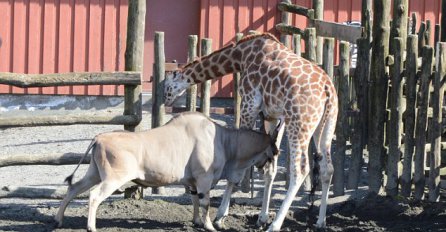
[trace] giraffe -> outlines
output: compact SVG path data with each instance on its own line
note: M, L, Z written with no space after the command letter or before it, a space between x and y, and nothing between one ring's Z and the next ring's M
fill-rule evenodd
M319 228L325 227L325 220L329 187L333 171L330 149L334 133L338 110L338 103L336 91L331 79L318 65L296 55L269 33L264 33L245 37L239 41L189 63L179 70L167 75L165 82L164 93L165 104L169 105L192 84L198 83L211 79L217 78L229 73L240 72L241 77L238 91L242 97L240 127L252 129L260 112L265 116L265 120L270 121L271 128L275 127L278 121L285 121L276 140L279 146L285 128L287 130L289 142L290 160L290 183L284 200L275 218L269 227L267 231L279 231L297 192L309 172L308 148L312 137L316 147L316 159L320 170L320 178L322 185L322 193L318 219L315 226ZM263 202L257 225L262 226L267 222L269 215L269 203L273 181L277 171L277 157L266 166ZM216 216L215 223L219 228L223 227L223 219L228 213L230 195L234 187L228 183Z

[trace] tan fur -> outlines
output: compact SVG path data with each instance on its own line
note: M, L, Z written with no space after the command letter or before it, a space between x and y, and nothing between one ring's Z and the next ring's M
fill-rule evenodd
M162 186L174 184L183 184L204 198L198 200L197 195L193 195L194 209L194 222L203 225L208 230L215 230L209 218L209 191L221 179L225 179L234 184L239 183L246 169L253 164L262 165L268 160L273 158L274 144L269 135L248 130L237 130L225 128L216 124L201 113L184 113L177 116L164 126L143 132L111 132L97 135L87 150L86 155L92 148L92 156L89 168L85 176L75 184L69 186L67 195L62 202L55 219L61 226L64 212L69 202L77 195L96 185L91 191L90 196L88 222L88 230L95 231L96 210L99 204L116 190L129 181L133 181L144 186ZM198 214L198 202L203 209L201 220Z

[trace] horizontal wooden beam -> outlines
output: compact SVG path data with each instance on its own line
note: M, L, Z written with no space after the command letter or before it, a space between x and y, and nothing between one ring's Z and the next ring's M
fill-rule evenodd
M363 34L363 27L354 26L336 23L323 21L319 20L310 20L310 25L316 28L317 36L332 37L338 40L345 41L356 44L357 39L361 38ZM305 31L299 28L282 23L278 23L275 27L280 33L285 34L300 34L304 39L306 36Z
M284 2L280 2L277 7L280 11L284 11L288 12L293 13L304 16L308 18L313 19L314 17L314 10L300 6L289 3Z
M310 25L316 28L316 32L318 36L328 37L332 37L342 41L347 41L356 44L357 40L362 37L364 29L363 27L348 25L339 23L329 22L324 21L314 19L316 20L310 20Z
M214 114L225 115L234 114L234 109L231 107L211 107L210 109L210 113ZM186 107L165 107L166 114L167 113L179 113L188 111ZM200 109L199 107L195 110L199 111Z
M283 34L287 34L291 35L293 34L297 34L301 35L305 40L306 35L305 31L296 27L288 25L283 23L280 23L275 25L276 30Z
M0 167L10 166L27 165L65 165L78 164L84 154L82 153L49 153L45 154L4 154L0 156ZM87 165L90 161L90 156L88 155L82 163Z
M45 87L56 86L79 85L141 85L141 72L100 72L92 73L88 72L82 73L67 73L45 74L23 74L2 72L4 73L0 73L0 84L10 85L23 88L28 87Z
M133 126L138 124L141 119L136 115L119 115L101 112L94 112L92 113L77 113L54 115L38 115L28 116L6 117L0 117L0 127L18 127L39 126L62 125L85 124L101 124L122 125L126 125Z

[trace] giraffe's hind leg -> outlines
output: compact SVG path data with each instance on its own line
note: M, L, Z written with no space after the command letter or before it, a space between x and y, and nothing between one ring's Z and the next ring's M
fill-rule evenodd
M296 123L292 122L288 124L286 128L288 132L289 145L290 157L290 182L285 199L284 199L277 215L273 222L268 229L268 231L279 231L291 205L296 195L298 190L302 184L309 172L308 147L311 137L311 131L306 130L302 128L292 126Z

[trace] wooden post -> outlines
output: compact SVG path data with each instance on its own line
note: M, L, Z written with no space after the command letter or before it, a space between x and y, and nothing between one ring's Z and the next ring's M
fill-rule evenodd
M293 34L292 39L292 44L293 52L300 57L301 55L301 36L298 34Z
M411 15L411 20L412 26L411 24L411 29L410 33L412 34L416 34L416 30L417 16L415 12L414 11Z
M400 37L402 41L402 50L405 51L406 47L407 36L408 14L409 5L408 4L408 0L394 0L393 15L392 26L391 31L390 38ZM390 51L394 51L394 42L396 42L397 41L392 39L391 41L390 39L390 46L389 44Z
M357 189L359 184L360 174L362 170L364 148L365 148L368 139L369 97L370 70L371 58L372 27L371 23L372 11L372 0L362 0L362 16L361 23L365 30L366 37L357 40L358 51L357 64L354 75L353 82L355 89L356 96L358 104L356 104L357 108L353 110L360 112L354 119L353 123L354 127L352 138L352 148L351 163L348 174L347 189Z
M440 32L441 28L440 24L436 24L435 26L434 33L434 45L436 45L439 41L440 43Z
M305 57L306 59L311 61L316 62L316 29L314 28L306 28L305 31ZM310 173L305 180L303 184L303 189L306 191L310 191L312 183L313 175L311 171ZM310 170L312 170L313 166L313 159L314 144L312 141L309 146L309 150L308 152L309 158Z
M305 58L308 60L316 62L316 41L316 29L314 28L306 28L305 31L306 38L305 39Z
M198 85L194 84L188 88L186 98L186 105L187 111L190 111L195 112L196 110L197 87L197 86ZM189 35L188 40L188 62L192 62L197 56L197 50L198 36L196 35Z
M155 52L154 81L152 89L154 96L152 108L152 128L155 128L164 125L164 115L165 113L163 97L164 93L165 66L164 37L164 32L155 32L155 37L154 41L155 47L154 52Z
M155 32L154 44L155 48L154 51L155 61L154 72L154 82L152 86L152 93L154 97L152 107L152 129L163 125L165 113L163 97L164 93L165 66L164 38L164 32ZM153 194L164 194L165 191L164 187L155 188L155 187L151 189Z
M433 48L425 46L422 51L422 59L421 74L420 78L421 82L417 102L418 100L418 107L415 134L416 141L415 142L414 169L414 174L413 181L415 186L414 195L415 200L421 200L424 198L425 176L425 155L427 120L427 114L429 103L429 91L430 87L433 63Z
M421 53L421 49L423 49L423 48L426 44L427 46L425 38L426 26L425 22L421 22L420 25L420 27L418 33L418 45L419 53Z
M409 35L407 41L406 70L406 107L404 123L405 130L404 143L404 150L403 167L401 179L401 195L405 197L409 197L411 192L412 181L413 167L413 159L415 142L414 138L415 126L415 115L416 95L418 60L418 48L417 50L418 42L418 37L415 35Z
M128 10L127 31L127 35L125 57L125 71L137 71L141 72L143 64L144 44L145 21L146 9L146 0L133 0L129 1ZM124 86L124 115L137 115L142 120L142 102L141 85L136 86ZM140 187L135 190L126 190L125 198L131 197L135 199L139 199L143 197L143 189ZM124 126L124 130L135 131L141 131L141 125L139 124L135 126Z
M323 20L324 16L324 0L313 0L313 7L312 7L314 10L314 19ZM315 60L318 64L322 64L323 60L323 41L324 41L323 37L319 36L317 36L316 49L316 60ZM318 33L317 31L316 34Z
M340 57L338 81L338 89L339 109L337 122L336 137L336 154L332 156L334 169L333 180L333 191L335 196L339 196L344 195L344 170L346 151L346 143L348 132L345 128L348 128L348 119L347 115L349 103L348 101L349 95L349 86L348 86L350 66L350 43L343 41L340 44ZM333 39L328 43L327 39L325 39L324 46L335 41Z
M439 201L439 192L441 157L441 149L442 121L442 108L444 97L444 85L446 73L446 42L442 42L437 44L436 55L435 64L436 69L435 78L434 76L433 85L434 89L432 103L433 113L431 133L431 151L429 155L430 168L429 175L429 198L428 198L430 202L435 202Z
M206 80L208 81L203 82L201 88L201 96L200 109L202 113L208 116L210 115L210 96L211 80ZM209 55L211 53L212 49L212 40L207 38L205 38L201 40L201 56Z
M334 65L333 67L334 61L334 38L326 38L324 39L323 48L323 53L322 66L326 73L333 79L334 79L333 71L334 69Z
M141 72L143 64L144 42L145 22L146 6L146 2L142 0L135 0L129 2L128 12L126 49L125 54L125 71L136 71ZM126 85L124 89L124 115L137 115L142 120L142 102L141 85L133 86ZM124 130L137 131L141 130L141 125L139 124L135 126L124 126Z
M281 11L281 22L287 25L290 25L290 13L289 13L286 11ZM286 47L290 47L289 36L285 34L281 33L280 38L280 42L282 42ZM289 4L291 4L291 1L289 0L281 0L281 2Z
M371 193L378 194L381 189L383 177L383 169L382 165L385 152L384 143L384 129L386 118L386 109L388 82L388 77L386 71L386 59L388 55L389 39L389 29L390 1L384 0L376 0L373 5L374 9L373 42L373 52L371 66L371 73L370 75L372 83L370 90L371 90L371 99L369 137L369 142L368 146L369 152L369 165L368 169L369 175L369 190Z
M440 41L442 42L446 42L446 0L442 0L441 5L441 24L440 22L441 28L441 32Z
M400 152L401 148L402 108L401 104L402 100L402 75L404 63L403 58L403 39L399 37L393 38L393 47L392 54L394 57L393 71L391 77L391 82L392 86L390 94L390 120L388 125L389 131L389 152L387 162L387 175L386 192L387 196L391 196L394 197L398 195L398 179L400 175L398 170L398 166L401 155Z
M239 128L240 126L240 112L241 102L241 98L240 94L238 90L240 81L240 73L235 73L233 74L234 90L234 126L235 128ZM236 36L236 40L237 42L240 41L243 36L243 33L237 33Z
M430 43L430 38L432 34L432 28L431 24L432 25L430 20L426 20L426 30L424 34L424 36L425 44L428 45L432 46L431 41ZM434 53L435 51L435 46L433 46L434 48Z

